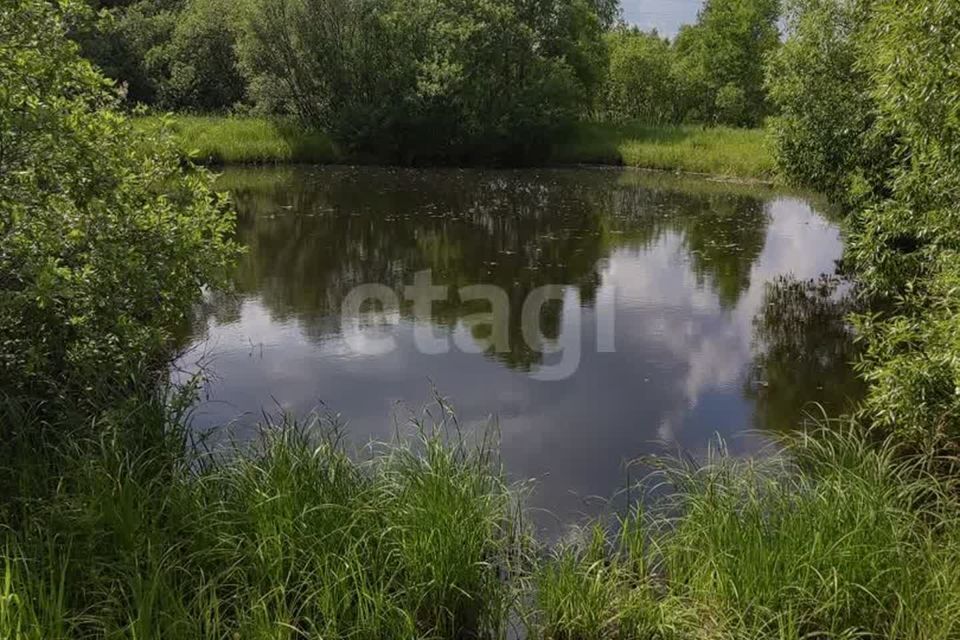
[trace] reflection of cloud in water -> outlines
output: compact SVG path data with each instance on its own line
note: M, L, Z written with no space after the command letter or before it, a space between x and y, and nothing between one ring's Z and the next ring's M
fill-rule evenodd
M751 269L750 286L742 295L734 308L725 313L712 291L698 287L695 275L684 266L690 259L683 253L679 236L665 236L652 251L620 250L614 253L604 277L604 286L615 287L623 321L618 317L618 326L629 326L632 330L618 333L618 345L630 351L644 350L651 342L664 346L678 362L685 362L683 381L679 384L684 393L677 405L665 411L659 423L658 438L670 442L678 440L676 429L681 428L686 415L697 408L698 401L710 391L732 392L741 387L745 373L745 366L753 356L753 320L763 301L764 285L779 275L792 275L800 279L810 279L832 269L832 262L840 255L842 244L837 230L812 212L807 204L795 199L775 199L768 204L770 220L763 252Z
M492 412L500 419L505 466L516 479L539 479L533 505L549 509L566 519L584 506L583 496L609 497L624 484L624 463L658 449L655 440L698 453L715 432L731 440L731 450L749 450L758 443L742 434L751 426L752 406L742 387L755 355L753 320L764 300L764 283L783 273L809 279L830 270L841 249L838 233L801 201L783 198L767 201L765 215L757 215L757 200L742 196L694 195L619 185L611 174L585 174L584 203L565 197L566 182L531 201L521 200L523 214L508 208L463 221L454 220L423 236L415 212L399 223L374 219L359 227L325 219L319 227L332 239L360 234L385 265L419 260L448 269L458 285L470 284L478 261L505 247L531 248L526 256L500 257L496 281L508 284L522 277L520 293L555 279L567 285L565 323L577 301L583 299L580 366L571 378L554 382L534 381L520 365L537 360L509 362L453 350L441 356L426 356L415 349L412 321L406 316L388 330L398 348L382 356L356 356L339 333L339 318L327 309L336 285L350 281L331 256L303 271L290 270L310 263L327 244L297 246L285 231L300 228L290 220L248 231L260 252L277 244L276 253L253 255L244 272L245 296L221 325L214 314L205 319L208 363L217 374L207 391L212 400L197 407L198 425L218 425L247 414L237 427L241 434L267 408L278 406L299 414L324 405L344 416L355 441L390 438L399 401L413 408L430 399L430 383L451 400L466 424L481 421ZM557 265L572 262L576 243L554 246L553 235L597 233L609 228L602 197L594 207L591 192L611 190L627 202L615 222L625 235L596 241L577 269L564 271ZM597 353L595 302L609 299L616 292L616 352ZM448 336L465 331L459 309L450 309L435 330ZM328 277L326 288L294 289L289 282L306 274ZM522 261L539 257L553 270L533 277ZM710 245L711 236L746 239L749 248ZM736 229L736 211L745 209L751 229ZM541 198L558 203L550 219L537 204ZM375 271L379 264L372 258L355 259L358 266ZM716 207L714 218L697 217L698 207ZM400 253L388 236L404 230ZM387 234L373 233L374 224L391 224ZM430 236L446 243L409 242ZM528 209L542 217L527 220Z

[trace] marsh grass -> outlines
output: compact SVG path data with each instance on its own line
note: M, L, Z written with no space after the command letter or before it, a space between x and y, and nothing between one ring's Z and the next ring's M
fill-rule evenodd
M549 160L553 164L599 164L705 174L728 178L769 181L775 178L775 165L762 130L753 130L691 125L675 126L648 126L632 124L579 123L566 139L558 141ZM270 118L176 115L168 117L150 116L135 119L141 128L157 127L166 122L184 154L203 164L219 165L308 163L313 164L349 163L368 164L376 160L371 157L352 157L341 152L324 132L311 131L292 123Z
M751 460L735 459L717 447L703 461L650 459L658 471L643 484L649 495L614 522L593 521L558 546L539 547L527 532L517 487L507 484L498 460L495 430L463 431L447 406L416 418L392 442L354 451L343 443L339 426L326 420L267 420L255 442L212 450L190 440L184 404L160 398L117 405L88 428L43 444L31 439L3 459L5 488L0 535L0 637L29 639L84 638L362 638L505 638L518 623L532 639L722 638L741 639L861 638L948 639L960 634L960 510L955 483L928 474L934 463L907 457L891 442L877 442L838 427L787 441L780 453ZM32 433L44 427L25 412L7 412ZM25 464L43 455L45 464Z
M378 448L375 453L349 455L335 428L318 420L303 424L287 421L267 423L256 446L213 454L193 454L184 432L154 403L99 426L100 436L70 444L59 487L41 503L30 503L18 526L0 534L0 637L46 639L76 637L175 638L445 638L502 637L511 601L510 576L525 552L524 537L515 517L517 502L503 480L491 442L463 437L446 417L441 424L417 423L411 437Z
M734 178L762 180L773 180L775 176L775 164L762 130L692 125L670 126L649 126L636 123L619 124L603 123L580 123L568 140L555 145L554 161L558 163L607 164L672 171L698 173Z
M231 117L178 115L170 117L142 117L134 120L140 128L156 127L164 123L168 124L179 148L198 163L214 165L307 163L314 164L326 164L336 162L340 157L332 141L324 133L306 129L291 122L276 119L255 117Z
M789 444L787 454L760 463L741 461L714 452L704 465L669 461L659 477L671 490L669 500L646 511L636 511L608 527L596 524L584 531L579 541L558 548L537 574L536 634L551 638L856 638L953 639L960 631L960 530L954 490L924 472L919 463L901 460L893 444L867 445L862 437L825 432Z

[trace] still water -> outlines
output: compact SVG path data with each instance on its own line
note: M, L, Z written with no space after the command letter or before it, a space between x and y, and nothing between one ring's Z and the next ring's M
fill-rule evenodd
M228 424L231 438L251 436L263 410L306 414L316 409L341 415L354 442L389 439L400 422L427 403L435 391L450 399L464 425L495 418L499 422L503 461L512 479L536 481L531 503L559 523L602 509L592 497L609 498L625 485L629 462L654 451L700 453L721 436L733 452L750 452L763 445L768 433L795 428L816 403L839 412L859 390L848 364L854 354L838 294L802 285L834 271L843 246L838 228L809 201L770 190L634 171L583 169L519 171L409 170L362 168L231 169L219 184L232 193L239 213L238 238L246 250L235 273L235 292L211 295L195 321L189 351L178 364L188 374L202 366L208 377L194 419L199 428ZM490 308L457 294L463 286L495 284L509 306L495 348L490 324L477 320ZM403 289L428 269L433 285L450 293L417 316ZM398 305L374 303L343 313L344 302L356 286L373 283L396 293ZM532 315L538 339L528 340L522 308L531 293L548 284L557 295ZM423 349L423 334L448 349ZM364 349L369 341L388 348Z

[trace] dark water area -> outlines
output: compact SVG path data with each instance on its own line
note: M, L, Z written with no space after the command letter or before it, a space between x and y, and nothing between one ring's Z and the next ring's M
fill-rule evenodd
M650 453L682 451L697 456L720 437L735 454L752 453L767 443L771 434L799 427L808 413L843 411L861 391L848 363L855 355L842 301L832 286L811 287L802 283L833 273L843 245L838 227L808 200L764 188L613 169L495 171L352 168L230 169L219 183L233 195L239 213L238 240L246 249L234 276L235 292L210 294L193 327L190 350L178 364L183 376L203 369L208 376L193 419L198 429L230 424L218 434L237 439L252 438L264 410L305 415L316 409L341 414L348 438L356 443L387 439L438 392L450 400L464 426L497 421L504 465L513 480L534 480L531 504L549 527L604 510L602 502L626 485L629 463ZM425 274L445 297L418 307L405 289ZM357 305L356 286L372 284L381 301ZM471 299L475 285L494 285L496 303Z

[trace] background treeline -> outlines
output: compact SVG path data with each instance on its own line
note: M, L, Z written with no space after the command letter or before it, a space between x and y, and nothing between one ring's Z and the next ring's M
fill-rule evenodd
M708 0L694 25L684 27L673 41L623 25L618 0L485 0L478 2L447 0L240 0L92 0L101 18L75 32L86 56L123 87L128 103L184 112L255 113L293 117L328 134L345 150L394 162L493 159L536 159L577 120L639 120L652 124L694 122L757 126L770 111L763 85L764 56L778 45L778 0Z

